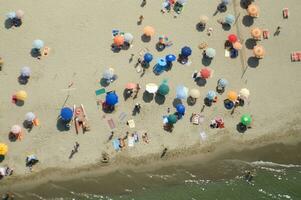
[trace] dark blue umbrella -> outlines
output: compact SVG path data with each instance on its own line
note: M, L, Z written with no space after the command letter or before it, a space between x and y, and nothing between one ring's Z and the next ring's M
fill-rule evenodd
M185 57L187 57L191 55L192 53L192 51L190 47L186 46L182 48L181 51L181 55Z
M176 107L177 112L180 114L184 115L185 113L185 106L182 104L178 104Z
M234 107L234 103L233 102L229 100L225 100L224 103L225 108L229 110L233 108Z
M113 106L118 103L118 97L115 92L111 92L107 94L106 97L106 104L112 106Z
M153 58L152 54L148 53L144 54L144 62L149 63L153 60Z
M176 60L176 56L172 54L170 54L165 57L165 58L167 62L172 62Z
M60 115L63 120L68 121L72 119L73 115L73 111L72 109L68 107L65 107L61 109L61 111Z

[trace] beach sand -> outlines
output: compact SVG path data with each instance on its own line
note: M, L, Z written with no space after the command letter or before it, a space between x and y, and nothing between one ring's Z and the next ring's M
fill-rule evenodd
M290 63L290 52L300 50L300 43L297 39L301 31L298 12L301 7L297 0L280 1L268 0L255 2L260 6L260 17L255 19L252 26L244 25L246 10L241 8L238 0L234 0L226 12L212 16L219 1L192 0L187 3L183 11L178 17L174 18L174 13L160 14L162 0L149 1L143 9L138 1L127 0L119 1L85 1L81 0L49 1L17 0L11 1L6 0L1 3L0 12L3 25L0 29L0 56L6 61L0 76L2 82L0 102L0 141L8 144L9 152L1 165L8 165L15 169L15 176L31 175L47 169L53 171L57 168L77 168L100 162L102 152L108 152L113 161L112 166L121 165L117 160L121 157L136 159L142 156L160 154L165 147L171 150L178 149L179 156L191 147L198 149L197 153L223 148L218 145L223 141L232 141L227 144L243 148L285 138L286 130L300 130L300 109L301 68L298 63ZM170 53L178 55L181 48L186 45L192 47L191 66L185 66L175 63L173 69L158 76L154 75L151 68L141 78L134 67L138 53L143 49L148 48L155 58L162 57ZM238 34L240 40L249 45L250 31L253 26L270 30L271 34L270 39L257 42L266 48L266 57L260 61L256 68L249 58L253 51L245 46L240 52L242 56L235 59L224 58L224 43L229 33ZM183 119L176 124L173 133L166 133L162 127L162 116L167 114L168 106L174 113L175 89L180 83L189 88L199 88L202 96L193 107L183 101L187 111ZM57 119L62 106L71 106L75 104L85 106L91 128L86 134L76 134L73 127L68 131L60 131L57 127ZM101 88L99 81L104 70L112 66L119 78L107 87L107 91L115 90L119 96L120 101L114 113L105 115L96 103L95 90ZM126 131L132 132L137 131L141 134L147 130L151 143L145 144L141 141L132 148L127 148L121 152L115 152L111 143L107 141L111 131L106 122L111 117L116 123L115 137L125 136ZM202 42L207 42L209 46L216 49L217 53L210 66L214 71L214 76L208 80L205 86L199 86L190 78L193 72L203 67L201 52L197 46ZM203 99L209 90L214 90L219 78L226 78L230 83L223 95L219 96L217 103L204 109L205 123L200 126L190 125L189 118L193 112L200 112L203 105ZM10 127L15 124L22 124L25 114L30 111L34 112L42 123L27 134L22 141L11 142L7 139ZM167 78L171 89L163 105L159 105L154 101L144 103L142 95L147 82L159 84ZM242 88L248 88L251 93L249 104L236 109L232 116L222 105L228 90L238 91ZM132 48L115 53L110 50L113 28L132 33L135 37ZM8 29L4 28L5 14L19 8L25 10L25 16L21 27ZM42 39L51 49L50 55L40 60L31 57L30 51L34 39ZM126 82L138 82L142 87L137 99L124 100L122 95ZM244 113L252 114L254 121L252 127L243 134L237 132L236 125ZM238 17L237 23L228 31L224 31L217 20L224 17L228 12ZM204 32L197 31L196 26L200 15L208 15L210 19L207 26L213 28L213 33L210 37ZM11 103L11 96L21 88L28 93L28 98L22 108ZM162 52L157 52L155 48L158 36L165 33L174 44ZM21 66L31 66L32 75L27 85L20 85L17 80ZM149 43L141 42L142 28L147 24L155 28L156 34ZM31 174L25 166L25 157L30 154L36 154L40 161ZM222 130L210 129L210 121L216 116L223 116L226 128ZM123 112L127 113L127 119L135 119L136 129L131 129L123 122L118 122L118 116ZM76 141L80 143L79 152L71 159L67 159ZM130 116L136 101L142 105L141 113L135 116ZM289 19L282 19L282 10L285 6L291 10ZM208 139L205 143L201 141L199 134L202 129L207 133ZM273 33L278 25L282 27L280 35L273 38ZM145 19L141 25L137 25L138 18L142 13ZM128 63L131 53L135 54L134 62ZM72 91L66 90L73 81ZM1 181L4 185L10 178Z

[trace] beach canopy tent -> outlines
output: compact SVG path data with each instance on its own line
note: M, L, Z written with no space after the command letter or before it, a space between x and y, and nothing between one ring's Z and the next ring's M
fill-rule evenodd
M176 56L173 54L168 54L165 58L166 61L168 62L172 62L176 60Z
M31 122L36 118L35 114L32 112L28 112L27 114L26 112L25 119L26 121Z
M21 101L25 101L27 97L27 95L26 91L22 90L21 90L17 92L16 95L15 94L17 100Z
M115 45L120 46L124 44L124 40L125 41L123 36L122 35L119 35L115 36L113 40Z
M250 91L246 88L242 88L239 93L239 96L242 98L248 99L250 94Z
M124 41L128 43L132 43L134 38L134 36L130 33L125 33L124 36Z
M182 104L177 104L176 107L177 112L182 115L186 114L185 113L185 106Z
M218 80L218 86L223 88L227 86L228 85L228 81L226 79L222 78Z
M247 9L248 13L251 17L258 17L259 13L259 9L257 5L256 7L256 5L252 3L252 4L249 5Z
M210 58L213 58L216 54L216 53L215 49L211 48L207 48L205 51L206 56Z
M231 3L231 0L222 0L221 3L225 5L227 5Z
M118 97L116 93L114 92L111 92L107 93L106 97L106 101L105 101L107 105L113 106L117 104L118 102Z
M177 0L177 4L178 3L182 5L183 5L188 1L186 0Z
M246 126L250 125L252 121L252 119L251 115L247 114L243 114L245 115L242 115L241 119L241 123Z
M234 49L238 50L242 49L242 44L239 42L237 41L232 44L232 45Z
M203 68L200 70L200 74L201 78L206 79L207 79L211 76L211 72L210 68L206 67L207 68Z
M238 39L236 35L235 34L232 34L228 35L228 41L232 43L236 42Z
M147 84L146 85L146 91L151 94L156 93L157 92L159 87L157 87L159 86L153 83L149 83Z
M36 49L40 49L44 47L44 42L42 40L38 39L34 40L33 44L33 48Z
M113 78L114 76L114 69L113 68L109 68L105 70L103 74L103 78L109 80Z
M19 125L13 125L11 128L10 132L16 135L21 133L22 131L22 127Z
M137 87L137 83L133 83L129 82L131 83L127 83L125 87L125 88L130 90L138 88Z
M234 25L233 24L235 21L235 16L230 14L229 14L225 16L225 23L230 25Z
M175 124L177 121L177 116L173 114L172 114L168 116L167 119L169 124Z
M190 47L186 46L184 46L181 50L181 55L185 57L187 57L191 55L192 53L192 51Z
M200 23L203 24L203 25L207 23L209 19L208 16L204 15L203 15L201 16L200 17Z
M62 120L68 121L72 119L73 115L73 111L72 109L68 107L65 107L61 109L60 116Z
M236 101L238 97L237 93L234 91L229 91L227 94L228 99L232 101Z
M188 88L182 85L180 85L176 87L176 98L181 99L186 99L188 96Z
M21 19L23 18L24 14L25 14L23 10L19 9L15 12L16 14L16 18Z
M169 86L165 83L163 83L159 86L158 91L158 93L164 96L168 94L170 89L169 90Z
M8 146L6 144L2 143L0 143L0 155L4 156L5 155L7 154L8 150Z
M143 30L143 34L150 37L154 35L155 33L155 29L153 27L149 26L145 26Z
M209 91L208 92L206 96L207 99L212 100L217 96L215 91L211 90Z
M145 53L144 56L144 62L149 63L153 60L153 55L150 53Z
M253 52L256 58L263 58L265 54L265 50L264 50L263 46L259 45L256 45L253 50Z
M191 97L196 99L200 97L201 95L200 91L197 89L194 88L190 90L189 93L189 94Z
M251 36L255 39L260 39L262 35L262 32L260 28L254 27L256 28L252 28L251 32Z
M22 67L20 73L22 77L30 77L31 73L31 69L27 66L23 66L25 67Z
M10 12L6 14L6 18L9 19L13 19L17 17L16 14L16 12Z

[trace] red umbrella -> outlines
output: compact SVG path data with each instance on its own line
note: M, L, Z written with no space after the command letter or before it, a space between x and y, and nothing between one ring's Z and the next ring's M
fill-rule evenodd
M130 89L136 89L137 88L137 84L135 83L127 83L126 85L126 89L132 90Z
M208 68L204 68L200 70L200 74L202 78L206 79L210 77L211 75L211 70Z
M232 42L230 43L235 43L237 40L237 36L234 34L230 34L228 37L228 41Z

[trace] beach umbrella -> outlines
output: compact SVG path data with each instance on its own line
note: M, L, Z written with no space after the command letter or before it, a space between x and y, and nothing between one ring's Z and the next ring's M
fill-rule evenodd
M259 58L263 58L264 54L265 56L265 51L263 47L263 46L260 45L256 45L253 50L253 52L255 56L255 57Z
M123 36L119 35L118 35L114 37L114 44L118 46L120 46L124 44L124 40L125 41Z
M212 100L217 96L215 91L211 90L209 91L208 92L206 98L209 98L207 99Z
M40 49L44 47L44 42L42 40L38 39L36 40L34 40L33 44L33 48L38 49Z
M226 99L225 101L224 99L224 104L225 108L229 110L233 108L234 106L234 102L229 100L230 99Z
M158 89L158 93L164 96L168 94L169 92L169 86L166 84L164 83L160 85Z
M176 98L181 99L186 99L188 96L188 88L182 85L178 85L180 86L177 86L176 91Z
M228 41L232 43L236 42L238 39L236 35L235 34L232 34L228 35Z
M177 104L176 107L177 112L180 114L184 115L185 113L185 106L182 104Z
M255 39L260 39L262 34L262 33L261 29L260 29L256 27L254 28L252 28L251 32L251 36Z
M228 81L227 80L222 78L223 79L219 79L218 82L218 86L223 87L223 88L227 86L228 85Z
M242 49L242 44L239 42L237 41L232 44L232 45L234 49L238 50Z
M157 60L157 64L163 67L167 65L165 58L158 58Z
M239 96L243 98L248 99L249 95L250 95L250 91L246 88L242 88L239 93Z
M177 121L177 116L173 114L172 114L167 117L168 123L173 124L175 124Z
M192 53L192 51L190 47L186 46L184 46L181 50L181 55L185 57L187 57L191 55Z
M19 19L23 18L24 15L24 11L20 9L19 8L16 12L16 17Z
M118 103L118 97L116 93L115 92L111 92L107 94L106 97L106 104L112 106L113 106Z
M145 26L143 30L144 35L151 37L152 36L155 34L155 31L153 27L149 26Z
M125 87L127 87L125 88L131 90L132 89L136 89L137 88L137 84L135 83L127 83Z
M201 16L200 17L200 23L202 24L206 24L207 23L209 19L208 16L204 15L203 15Z
M16 12L10 12L6 14L6 18L8 19L12 19L16 18Z
M210 57L208 58L213 58L216 54L216 53L215 49L211 48L207 48L205 51L206 56Z
M259 13L259 9L256 5L252 3L252 4L249 5L247 9L248 13L251 17L257 17Z
M147 92L152 94L157 92L158 88L159 88L158 85L157 85L153 83L148 83L146 86L146 90Z
M188 1L186 0L177 0L178 3L182 5L186 3Z
M31 73L31 69L29 67L25 66L21 68L21 73L20 71L21 75L21 76L26 77L30 77Z
M209 68L205 67L207 68L203 68L200 70L200 74L203 79L207 79L211 76L211 72L210 68Z
M34 113L32 112L28 112L27 114L26 112L25 119L27 121L32 122L36 117Z
M235 21L235 16L230 14L226 15L225 19L225 23L230 24L228 25L232 25Z
M252 121L252 117L248 114L244 114L241 118L241 123L246 126L250 125Z
M193 98L197 99L198 98L202 95L201 94L199 90L194 88L195 89L191 89L189 92L189 95Z
M227 5L231 3L231 0L222 0L222 4Z
M228 99L232 101L236 101L238 97L237 93L234 91L229 91L227 95Z
M73 111L72 109L68 107L65 107L61 109L60 116L63 120L68 121L72 119L73 115Z
M109 80L113 78L114 76L114 69L113 68L109 68L105 70L103 74L103 78Z
M153 59L153 55L150 53L145 53L144 56L144 60L146 63L150 63Z
M11 128L10 132L17 135L18 134L20 134L22 130L21 126L17 125L13 125Z
M130 33L125 33L124 36L124 41L128 43L132 43L134 38L134 36Z
M8 150L8 146L6 144L2 143L0 143L0 155L4 156L5 155L7 154Z
M176 56L173 54L168 54L165 58L166 61L168 62L172 62L176 60Z
M16 95L16 99L21 101L25 101L26 97L27 99L27 95L26 91L22 90L21 90L17 92Z

